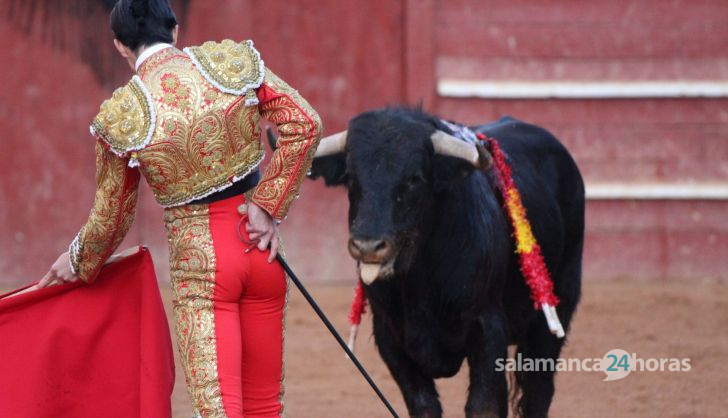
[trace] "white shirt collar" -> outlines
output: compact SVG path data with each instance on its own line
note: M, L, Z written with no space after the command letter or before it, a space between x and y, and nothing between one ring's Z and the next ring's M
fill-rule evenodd
M143 62L149 58L156 53L162 50L173 46L166 43L158 43L154 45L146 48L138 57L135 64L135 69L138 71Z

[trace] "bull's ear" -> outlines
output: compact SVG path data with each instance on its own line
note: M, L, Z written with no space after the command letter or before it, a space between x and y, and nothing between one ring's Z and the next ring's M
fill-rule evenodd
M346 157L347 131L343 131L322 138L316 150L313 161L309 177L316 180L319 177L323 177L327 186L334 186L347 184L348 180L346 162Z
M464 179L473 173L476 169L471 163L460 158L440 155L435 155L433 163L433 177L434 187L436 191L444 190L450 188L454 183Z
M323 177L326 185L329 186L347 185L348 181L346 162L346 154L342 152L314 158L312 164L308 177L314 180Z
M307 176L314 180L323 177L326 185L331 186L346 185L348 181L346 173L346 156L344 152L337 153L313 158L311 168ZM269 126L266 131L267 140L271 149L275 151L277 147L277 136Z

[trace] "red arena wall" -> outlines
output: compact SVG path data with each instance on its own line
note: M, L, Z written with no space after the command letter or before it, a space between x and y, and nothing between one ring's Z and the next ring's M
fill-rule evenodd
M726 277L728 249L728 121L728 3L717 1L601 1L597 2L481 1L457 0L438 3L434 27L435 70L440 94L435 98L437 112L472 124L507 114L542 125L562 140L574 155L586 180L588 197L585 277ZM511 86L511 90L481 91L488 85ZM469 91L454 91L453 82L465 84ZM519 95L518 87L528 89Z
M585 279L625 276L639 278L725 278L728 270L728 74L728 3L721 1L627 1L445 0L301 1L274 2L190 0L180 43L193 44L210 39L254 39L267 65L298 89L322 115L327 134L344 129L348 120L361 111L392 104L424 104L425 109L446 118L476 124L507 115L544 126L562 140L575 156L587 183L588 198ZM88 213L94 192L93 139L87 134L88 123L109 91L99 83L88 66L68 53L6 21L0 21L0 46L6 54L6 65L0 67L0 126L3 134L0 173L0 282L25 282L41 277L58 254L65 249ZM287 251L293 265L306 280L354 282L355 267L347 253L346 192L308 181L284 226ZM145 243L151 247L162 278L166 276L166 242L159 208L144 187L136 223L123 246Z

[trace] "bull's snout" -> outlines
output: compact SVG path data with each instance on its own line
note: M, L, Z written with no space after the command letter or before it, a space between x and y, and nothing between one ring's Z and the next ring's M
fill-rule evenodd
M383 264L391 259L394 249L393 243L387 239L366 240L353 238L349 240L348 249L353 258L364 263L379 264Z

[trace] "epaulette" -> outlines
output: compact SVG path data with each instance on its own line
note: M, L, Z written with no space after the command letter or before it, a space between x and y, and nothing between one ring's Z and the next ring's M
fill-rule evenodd
M189 57L208 82L223 92L240 96L246 96L246 106L258 105L258 101L254 90L262 84L265 74L264 63L260 56L259 52L255 49L252 41L237 42L227 39L220 42L209 41L199 46L188 47L183 50Z
M134 76L130 82L125 86L115 90L111 98L102 103L99 114L95 117L90 127L91 133L100 138L109 145L110 149L119 156L126 156L131 152L143 149L151 140L155 129L156 117L151 96L139 76ZM130 165L134 165L135 161L130 161Z

